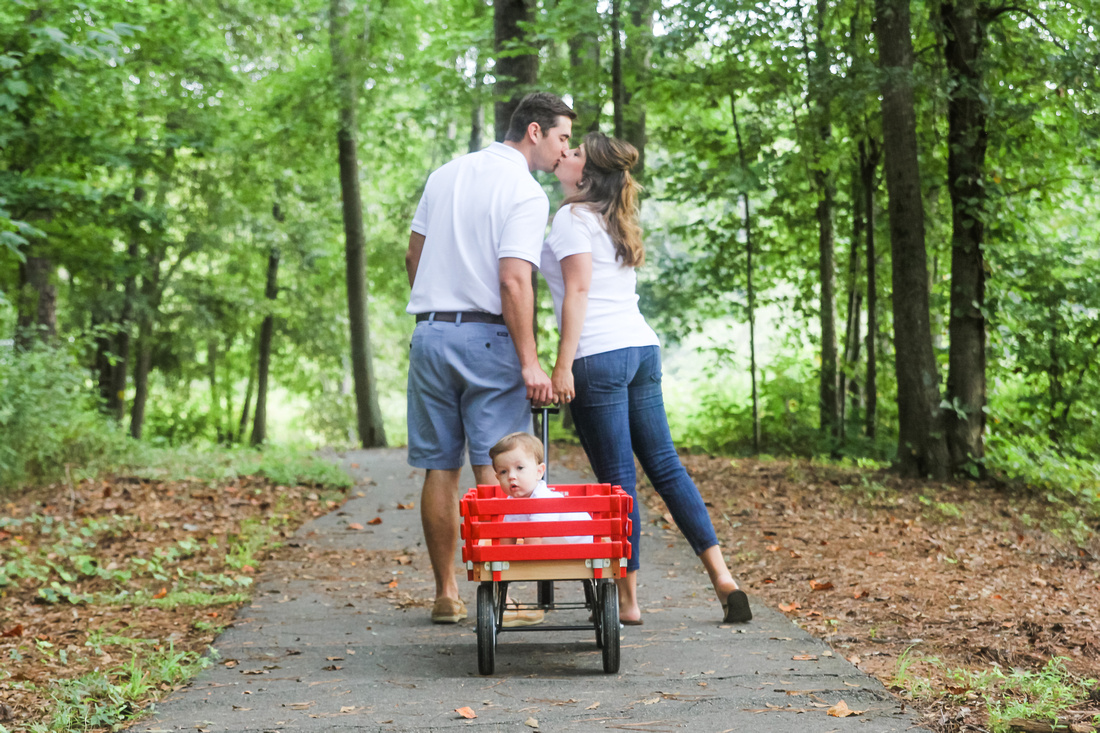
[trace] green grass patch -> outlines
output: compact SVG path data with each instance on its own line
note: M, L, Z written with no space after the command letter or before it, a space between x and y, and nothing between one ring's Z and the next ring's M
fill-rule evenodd
M908 649L898 657L891 685L913 699L930 699L946 694L964 701L975 695L985 702L991 733L1009 733L1013 728L1009 722L1021 719L1055 724L1065 719L1066 711L1089 699L1090 693L1097 685L1096 679L1078 677L1067 670L1064 657L1051 658L1041 669L1031 671L1018 669L1006 671L997 666L984 670L949 668L938 658L919 654ZM944 680L943 690L938 689L933 682L932 675ZM922 666L933 675L921 673ZM1100 723L1100 715L1094 720Z

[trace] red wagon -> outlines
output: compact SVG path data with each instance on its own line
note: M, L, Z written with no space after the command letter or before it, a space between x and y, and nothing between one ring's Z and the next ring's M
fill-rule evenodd
M596 644L602 649L603 668L606 673L618 672L620 653L618 597L614 579L625 575L630 552L630 511L633 499L619 487L606 484L551 485L563 497L511 499L496 485L481 485L468 491L461 501L463 557L469 580L480 582L477 594L478 671L485 676L494 672L497 636L505 631L595 631ZM538 607L546 610L580 608L591 611L591 625L545 625L506 629L502 625L508 583L514 581L539 581ZM584 603L554 603L553 582L557 580L582 580ZM569 521L504 521L504 515L587 512L592 519ZM500 544L502 538L547 537L543 544ZM590 542L554 542L554 538L575 537L591 538Z

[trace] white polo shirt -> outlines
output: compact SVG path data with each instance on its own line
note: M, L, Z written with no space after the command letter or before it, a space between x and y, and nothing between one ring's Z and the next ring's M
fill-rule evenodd
M658 345L660 340L639 311L635 268L623 265L617 258L615 247L604 226L602 218L585 205L570 204L560 208L556 214L544 249L540 269L550 289L560 332L565 287L560 261L570 255L588 253L592 255L592 277L588 295L588 304L576 355L576 359L624 348Z
M429 178L412 223L411 230L426 237L416 273L407 312L417 314L435 311L481 311L497 315L502 313L499 283L499 258L514 257L538 265L549 212L548 199L540 184L534 179L522 152L495 142L483 150L465 155L438 168Z

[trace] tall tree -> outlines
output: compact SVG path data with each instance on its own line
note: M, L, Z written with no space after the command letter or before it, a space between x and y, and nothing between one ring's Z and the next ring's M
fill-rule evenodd
M252 434L250 444L254 446L262 445L266 439L266 412L269 375L274 325L274 313L268 312L262 322L258 343L257 392ZM265 292L265 297L270 305L276 300L278 292L277 279L280 256L278 248L273 246L269 253ZM281 223L285 219L277 203L273 208L274 218Z
M385 446L386 440L378 398L369 333L367 298L365 238L360 194L357 143L357 123L358 85L351 56L352 38L347 0L330 0L330 46L339 110L337 142L345 242L346 277L352 356L352 368L355 387L359 440L364 447ZM368 9L364 8L363 41L367 38L370 31Z
M816 212L819 250L818 257L820 284L819 315L821 346L821 366L819 390L820 430L836 438L840 425L840 410L838 390L838 354L836 320L835 229L836 181L829 153L832 137L831 100L833 96L830 69L832 63L826 28L827 0L816 0L814 16L814 38L812 55L807 45L807 57L809 81L808 87L813 125L813 164L815 187L818 199Z
M948 170L947 183L952 205L951 280L949 319L949 364L946 399L950 406L945 415L949 448L954 468L979 466L984 453L983 437L985 424L986 382L985 260L984 247L986 187L984 180L987 145L988 91L985 87L981 65L986 36L985 21L989 11L979 0L949 0L941 5L948 76Z
M929 314L928 269L912 75L913 61L909 0L876 0L875 30L882 74L882 95L881 102L892 260L892 292L895 334L895 364L898 386L899 442L897 457L898 467L903 474L944 479L949 473L949 460L940 405L939 376L932 347Z
M621 135L639 151L639 159L634 171L639 177L645 174L646 126L646 105L643 93L649 86L654 15L651 0L631 0L629 8L629 23L627 27L624 57L627 68L623 84L621 99L623 106Z
M495 139L503 142L513 112L521 99L537 83L538 67L538 53L528 45L526 26L534 21L536 6L535 0L494 0L494 49L496 56L495 70L496 82L494 92L495 98Z

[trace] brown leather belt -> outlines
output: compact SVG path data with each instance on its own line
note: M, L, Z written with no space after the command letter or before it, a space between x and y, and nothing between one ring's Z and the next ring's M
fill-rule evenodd
M484 323L502 325L506 325L503 316L477 311L471 311L467 312L437 312L416 314L416 323L429 320L452 323L458 322L475 323Z

